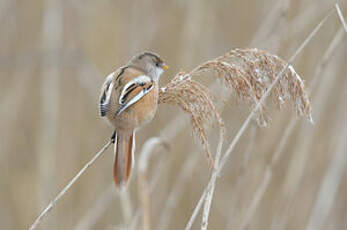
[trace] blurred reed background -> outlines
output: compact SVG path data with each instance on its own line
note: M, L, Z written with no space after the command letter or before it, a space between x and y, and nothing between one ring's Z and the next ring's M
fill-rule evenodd
M335 1L320 0L208 1L162 1L158 0L142 1L81 0L71 1L41 0L35 1L1 0L0 5L0 115L0 229L24 229L29 227L39 213L62 188L110 137L112 130L98 117L97 106L99 90L105 76L123 64L133 55L142 50L151 50L159 53L171 67L161 80L163 86L180 70L190 70L202 62L220 55L235 47L257 47L278 55L287 60L319 22L334 5ZM347 53L346 34L335 11L292 64L311 90L314 126L303 118L298 118L289 108L279 111L270 106L272 121L266 129L252 124L241 139L217 182L209 222L209 229L345 229L347 225L347 90L346 65ZM161 105L154 121L137 133L137 155L147 139L169 131L170 151L162 150L150 158L148 181L156 180L150 199L152 229L184 229L186 224L208 181L211 173L204 151L197 140L192 141L191 127L183 124L189 117L176 107ZM112 184L112 152L110 148L79 180L48 215L39 229L129 229L134 222L136 210L141 205L138 194L138 177L133 173L128 195L120 199ZM248 107L230 97L221 114L226 124L226 144L230 142L249 113ZM217 145L218 131L211 128L209 138L212 149ZM341 11L347 16L347 1L339 1ZM213 85L214 78L201 81L206 85ZM192 228L200 230L200 216ZM134 229L142 229L140 217ZM214 93L226 93L219 87Z

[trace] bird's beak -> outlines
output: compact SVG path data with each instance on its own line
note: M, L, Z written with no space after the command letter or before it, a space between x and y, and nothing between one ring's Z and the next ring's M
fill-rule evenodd
M161 68L164 70L166 70L170 67L164 63L161 65Z

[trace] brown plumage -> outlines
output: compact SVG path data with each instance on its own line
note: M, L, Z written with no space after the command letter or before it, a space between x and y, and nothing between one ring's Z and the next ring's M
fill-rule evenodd
M101 116L105 118L111 126L115 129L114 137L114 180L117 187L121 187L122 185L126 185L130 177L132 167L134 162L135 140L135 134L136 130L153 119L157 109L158 99L158 83L160 75L167 67L159 57L158 55L149 52L145 52L133 57L126 66L120 68L107 77L101 91L99 108Z

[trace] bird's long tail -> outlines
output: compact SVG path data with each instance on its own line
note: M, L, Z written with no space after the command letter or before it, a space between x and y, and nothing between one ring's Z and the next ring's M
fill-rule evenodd
M121 133L117 133L115 138L114 151L115 154L114 159L114 181L117 188L121 188L126 185L130 177L130 176L134 161L135 141L135 132L128 134Z

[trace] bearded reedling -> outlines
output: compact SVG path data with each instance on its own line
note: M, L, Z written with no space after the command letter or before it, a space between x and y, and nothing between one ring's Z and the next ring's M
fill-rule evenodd
M143 52L133 57L127 64L108 75L102 87L99 107L100 115L105 118L108 122L115 130L112 137L114 145L114 181L117 187L121 188L122 186L126 185L129 180L134 161L135 141L135 134L136 130L153 119L157 109L159 88L158 83L160 76L168 67L157 54L149 52Z

